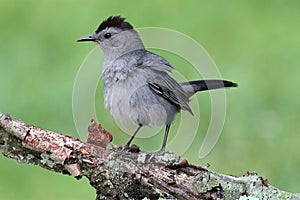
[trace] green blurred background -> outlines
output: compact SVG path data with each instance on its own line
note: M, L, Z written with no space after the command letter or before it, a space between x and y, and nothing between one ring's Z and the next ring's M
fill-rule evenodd
M256 171L273 185L281 189L293 192L300 192L300 124L300 89L299 69L300 43L300 1L173 1L73 1L69 0L51 1L22 1L0 0L0 112L10 113L13 118L17 118L34 125L77 137L72 114L72 90L76 74L83 60L95 46L94 44L79 44L75 42L77 38L93 32L101 21L111 15L123 15L136 27L146 27L150 26L170 28L185 33L203 45L215 61L224 78L238 82L240 88L227 91L227 116L222 135L212 152L204 159L198 159L198 151L204 136L201 132L184 155L191 162L201 165L210 164L210 169L223 173L240 176L247 171ZM84 177L80 182L73 178L47 171L35 166L21 165L15 161L0 156L0 189L1 199L9 200L26 199L95 199L95 192ZM120 131L115 126L112 118L106 116L109 111L103 111L101 88L101 81L96 99L99 103L98 119L105 118L104 126L113 133ZM197 95L201 104L201 126L205 129L208 125L210 115L209 93ZM161 145L162 133L153 140L136 140L135 142L150 151L152 145L157 148ZM167 55L167 57L177 70L183 70L180 60ZM113 135L115 143L123 143L128 139L124 136ZM191 72L191 79L196 79Z

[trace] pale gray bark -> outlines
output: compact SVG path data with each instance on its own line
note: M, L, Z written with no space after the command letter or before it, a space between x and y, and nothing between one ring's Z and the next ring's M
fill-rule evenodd
M16 159L19 163L39 165L45 169L61 173L66 173L77 178L85 177L89 179L91 186L95 188L97 193L96 199L144 199L142 198L155 199L163 198L172 199L280 199L300 199L300 194L293 194L282 191L270 185L266 180L254 173L247 173L241 177L236 177L220 174L198 166L191 165L187 161L172 153L168 153L158 156L153 156L153 154L124 152L116 149L112 150L99 147L92 144L86 143L74 138L30 125L18 120L12 120L9 115L4 115L0 113L0 148L3 155L10 158Z

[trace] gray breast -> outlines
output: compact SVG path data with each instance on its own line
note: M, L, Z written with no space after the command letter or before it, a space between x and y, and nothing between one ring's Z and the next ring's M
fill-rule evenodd
M105 66L105 70L101 73L104 80L104 88L105 104L110 110L111 114L123 124L122 121L130 121L137 124L152 126L160 126L164 124L169 124L172 122L175 115L179 110L178 106L171 103L162 97L154 93L148 86L148 82L162 79L162 76L168 76L164 70L171 68L167 66L163 67L166 63L158 59L148 59L148 57L152 58L154 56L143 50L136 50L138 51L131 52L122 56Z

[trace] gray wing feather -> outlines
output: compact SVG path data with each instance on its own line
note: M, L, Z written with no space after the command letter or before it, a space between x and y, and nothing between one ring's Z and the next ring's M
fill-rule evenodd
M145 51L143 56L141 60L140 59L139 67L145 67L149 68L153 70L164 72L172 72L174 68L172 67L168 61L167 61L162 57L152 53L148 51Z
M157 55L150 52L146 52L143 58L143 62L141 62L137 67L144 69L148 76L147 81L152 91L166 99L168 101L176 105L182 109L187 111L193 114L188 104L189 100L187 95L184 91L180 84L175 81L172 77L167 74L168 71L172 71L173 67L163 58Z

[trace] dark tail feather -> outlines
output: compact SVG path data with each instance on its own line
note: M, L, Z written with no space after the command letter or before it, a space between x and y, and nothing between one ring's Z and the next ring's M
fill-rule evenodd
M181 83L180 84L184 90L185 90L188 95L188 96L192 96L194 94L199 91L210 90L222 88L231 87L236 87L238 86L237 83L229 82L231 81L221 80L196 80L198 81L193 81Z

